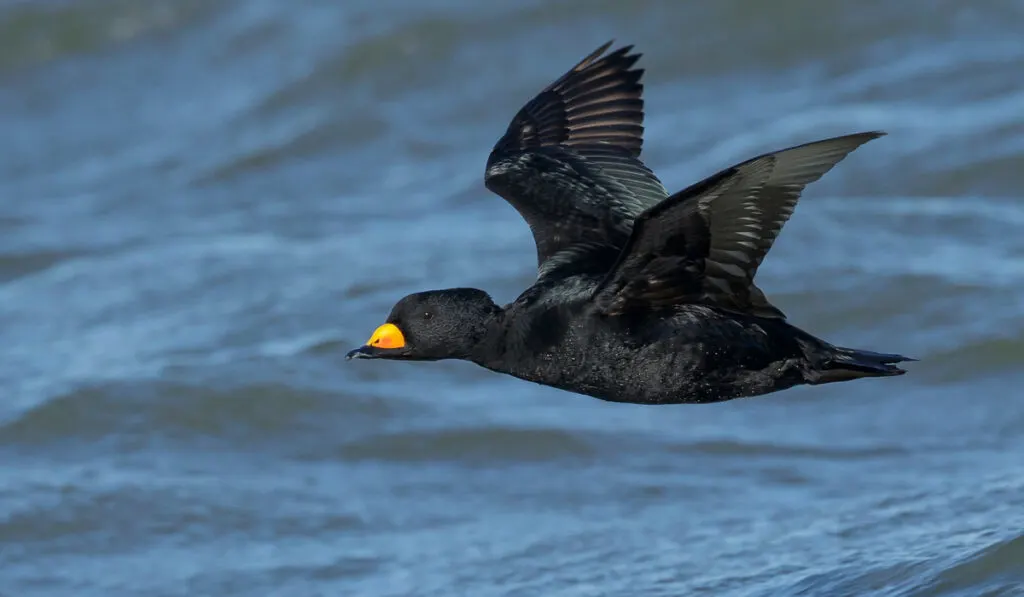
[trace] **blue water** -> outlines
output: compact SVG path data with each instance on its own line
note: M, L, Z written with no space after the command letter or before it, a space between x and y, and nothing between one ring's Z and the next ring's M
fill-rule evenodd
M0 2L0 490L0 596L118 595L475 596L1024 596L1024 318L1024 109L1024 2L714 2L535 0L517 3L220 0ZM671 190L760 152L837 134L880 129L891 134L860 149L809 190L758 274L759 284L798 326L835 343L917 356L907 376L806 388L716 405L660 407L610 404L494 374L464 363L344 362L405 293L432 288L476 286L507 302L533 281L535 262L531 234L514 210L482 187L485 156L521 103L609 37L642 50L648 110L645 157Z

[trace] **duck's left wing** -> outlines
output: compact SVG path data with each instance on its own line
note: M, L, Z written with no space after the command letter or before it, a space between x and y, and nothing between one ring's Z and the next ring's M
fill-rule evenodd
M791 214L805 186L819 178L860 145L882 134L862 133L818 141L763 155L720 172L672 196L648 210L636 219L630 238L593 297L598 312L610 315L622 314L632 309L656 309L684 303L701 303L764 317L784 318L783 313L773 306L753 281L758 268Z
M704 215L715 201L721 215L718 233L731 235L734 242L749 242L741 227L747 223L744 212L756 199L775 164L774 157L768 156L754 161L743 171L733 168L718 173L668 198L636 219L630 239L621 252L616 263L595 291L593 298L597 311L606 315L619 315L629 311L657 309L679 304L700 302L704 292L707 263L712 246L711 222Z

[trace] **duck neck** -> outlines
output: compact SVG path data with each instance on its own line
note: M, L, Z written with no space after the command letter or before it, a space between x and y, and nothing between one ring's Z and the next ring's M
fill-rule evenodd
M505 353L506 337L508 331L505 325L505 311L500 309L481 323L466 354L463 359L489 369L500 370L499 364Z

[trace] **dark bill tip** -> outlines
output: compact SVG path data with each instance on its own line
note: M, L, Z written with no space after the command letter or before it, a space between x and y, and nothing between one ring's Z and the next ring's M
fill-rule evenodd
M349 360L357 358L375 358L372 347L365 345L348 352L346 356L346 360Z

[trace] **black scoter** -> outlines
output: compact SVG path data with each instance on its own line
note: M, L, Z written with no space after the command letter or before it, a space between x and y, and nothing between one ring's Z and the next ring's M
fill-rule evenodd
M706 403L760 395L796 386L905 374L894 364L914 358L835 346L791 325L754 282L756 271L792 212L804 187L822 176L857 147L885 133L865 132L817 141L762 155L721 171L671 196L656 176L640 160L643 132L642 69L633 67L641 55L628 46L607 53L611 41L582 60L523 107L493 149L486 164L485 186L511 204L528 223L536 243L538 269L536 282L510 304L499 307L484 290L458 288L420 292L403 297L365 345L348 353L348 358L411 360L461 359L526 380L610 401L647 404Z

